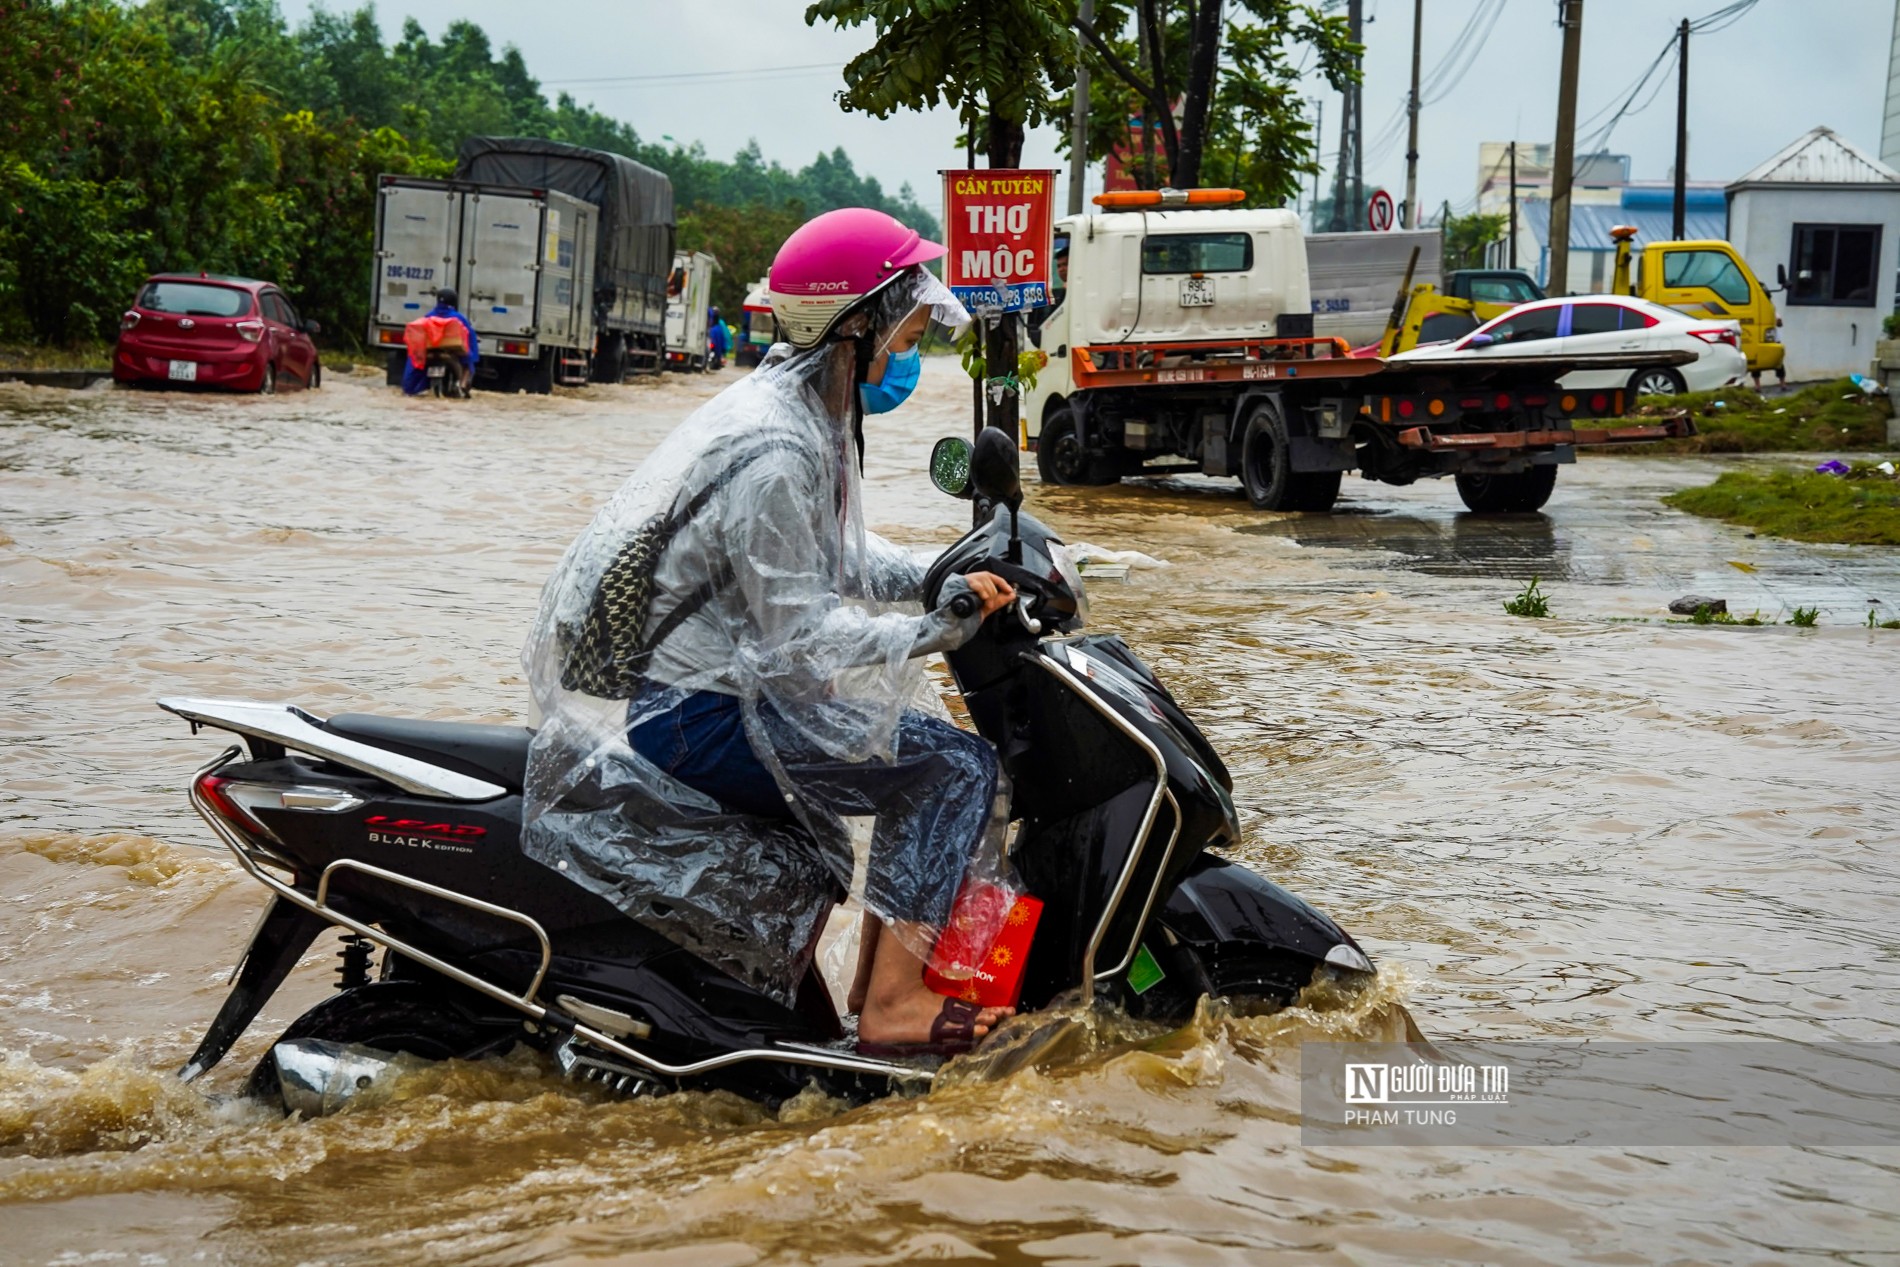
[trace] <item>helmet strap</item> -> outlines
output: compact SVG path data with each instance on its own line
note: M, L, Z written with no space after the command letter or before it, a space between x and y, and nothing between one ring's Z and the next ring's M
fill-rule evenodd
M855 369L853 385L850 395L853 414L853 434L856 445L861 477L863 473L865 444L863 427L864 413L861 387L867 384L869 369L875 354L873 331L868 328L853 337L855 357Z

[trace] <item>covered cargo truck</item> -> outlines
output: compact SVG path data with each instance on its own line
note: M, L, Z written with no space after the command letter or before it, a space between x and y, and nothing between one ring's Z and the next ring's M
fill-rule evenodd
M592 270L594 339L592 379L617 383L626 373L657 373L662 365L668 275L673 264L675 227L672 184L666 175L618 154L540 139L470 136L461 149L455 178L462 181L560 191L598 208L598 224Z
M434 308L438 291L453 289L480 342L476 384L485 388L547 392L558 381L583 381L595 336L592 304L596 207L557 191L385 175L379 178L374 227L374 262L369 342L388 351L389 382L399 384L405 355L404 327Z

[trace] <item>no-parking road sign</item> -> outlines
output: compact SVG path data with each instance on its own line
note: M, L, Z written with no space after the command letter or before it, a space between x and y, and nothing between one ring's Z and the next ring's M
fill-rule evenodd
M1368 226L1375 231L1389 231L1394 227L1396 220L1396 209L1393 199L1387 191L1381 189L1375 191L1370 200L1368 210Z

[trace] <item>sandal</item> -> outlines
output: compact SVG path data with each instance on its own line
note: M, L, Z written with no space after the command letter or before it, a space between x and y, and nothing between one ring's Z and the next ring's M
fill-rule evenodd
M938 1016L933 1020L928 1041L911 1043L880 1043L858 1042L856 1049L860 1055L892 1059L919 1057L948 1057L972 1051L980 1041L974 1030L977 1019L984 1009L963 999L945 997Z

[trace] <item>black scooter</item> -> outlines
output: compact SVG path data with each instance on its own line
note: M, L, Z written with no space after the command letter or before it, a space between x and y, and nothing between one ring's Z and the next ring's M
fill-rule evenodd
M323 1113L376 1084L408 1059L479 1058L524 1042L549 1053L564 1072L634 1095L719 1086L773 1103L815 1081L832 1094L859 1100L929 1083L931 1065L862 1056L852 1048L814 965L790 1007L724 973L518 849L529 730L346 714L323 719L290 705L168 698L159 705L188 720L245 737L194 774L189 800L244 869L272 893L221 1009L180 1077L193 1080L224 1057L315 939L334 925L344 929L337 992L293 1022L253 1072L246 1090L308 1114ZM1011 859L1027 890L1046 904L1024 970L1022 1010L1035 1011L1063 996L1105 1000L1157 1021L1185 1021L1204 994L1263 1008L1283 1005L1321 974L1350 989L1372 979L1371 961L1332 920L1251 870L1206 852L1240 838L1227 770L1204 736L1132 651L1115 635L1082 635L1085 591L1051 531L1022 510L1015 443L992 429L976 441L943 440L932 455L932 481L994 513L935 562L926 585L930 605L950 574L987 569L1011 579L1020 597L947 659L978 730L995 745L1013 786Z

